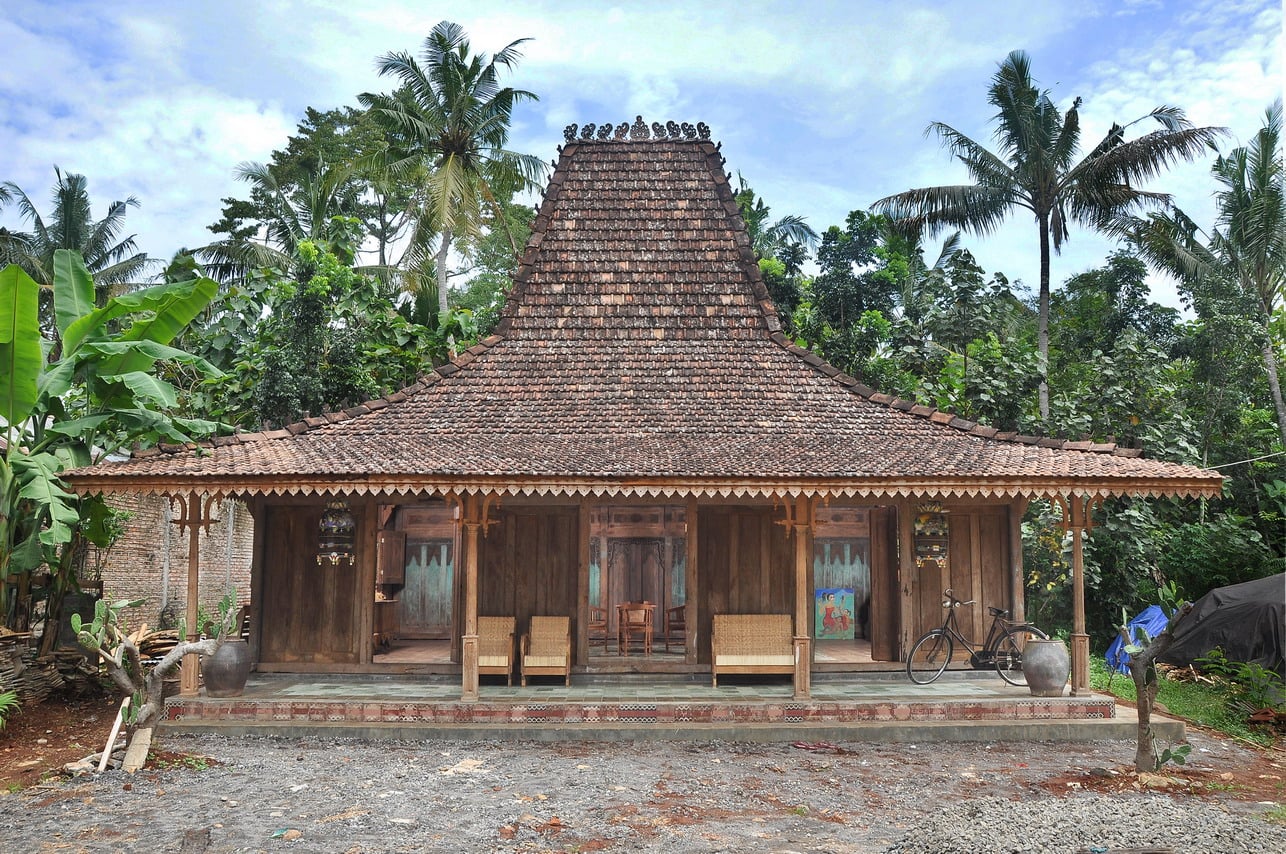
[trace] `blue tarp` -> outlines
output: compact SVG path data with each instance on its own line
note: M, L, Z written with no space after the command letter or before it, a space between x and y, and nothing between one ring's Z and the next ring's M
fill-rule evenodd
M1151 605L1128 623L1128 629L1132 641L1137 642L1141 639L1137 629L1142 628L1146 631L1149 637L1155 637L1163 631L1168 623L1169 617L1159 605ZM1123 674L1129 674L1130 655L1125 652L1123 640L1118 636L1109 646L1105 655L1108 666Z

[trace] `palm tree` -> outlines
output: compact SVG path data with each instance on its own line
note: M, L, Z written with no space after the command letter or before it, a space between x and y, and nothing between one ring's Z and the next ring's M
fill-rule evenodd
M814 229L806 223L805 219L797 215L787 215L775 221L770 220L771 209L755 192L743 176L738 173L739 185L735 198L750 235L752 247L759 258L777 258L787 264L788 269L797 262L800 246L813 251L820 239Z
M350 263L361 239L339 219L345 213L342 195L353 172L350 166L319 163L301 171L296 186L283 186L270 166L255 162L243 162L236 167L236 177L251 184L257 197L263 197L270 216L264 224L263 240L234 236L197 249L194 254L221 280L235 279L256 267L276 267L286 271L293 265L297 248L302 241L309 240L323 244Z
M491 57L473 53L465 32L458 24L443 20L425 40L419 60L404 52L385 54L376 61L379 74L396 76L402 87L393 94L362 94L359 100L392 139L383 160L394 176L423 170L424 184L408 264L422 272L435 267L440 317L444 322L448 312L447 261L454 239L477 236L482 232L482 207L491 208L499 223L504 223L498 200L508 188L533 186L545 175L545 164L536 157L505 150L515 103L538 98L530 92L499 85L500 68L512 69L522 54L517 49L526 39L515 40ZM434 237L439 241L435 249L429 247ZM510 238L515 255L520 251Z
M1216 197L1218 213L1213 231L1207 238L1181 211L1155 216L1146 221L1134 220L1136 244L1146 257L1188 283L1199 287L1209 281L1231 283L1238 295L1254 303L1259 330L1261 354L1273 400L1282 441L1286 446L1286 406L1279 379L1274 348L1269 329L1270 319L1286 297L1286 167L1282 152L1283 105L1280 99L1266 110L1264 124L1248 145L1217 158L1211 170L1220 187Z
M48 220L42 217L28 195L11 181L0 186L0 201L11 200L31 226L31 231L0 235L0 255L18 264L44 289L52 288L54 252L59 249L69 249L80 253L95 282L97 304L102 306L114 290L140 281L152 262L145 253L138 252L134 235L121 238L127 208L140 206L135 197L111 203L104 218L97 221L93 220L85 175L64 173L55 165L56 181L53 192L53 208Z
M1064 114L1053 104L1048 91L1038 89L1032 79L1028 54L1015 50L1000 64L988 92L988 101L996 108L994 137L999 149L996 153L945 123L932 122L925 133L935 133L957 160L964 164L975 183L914 189L878 200L875 207L915 228L939 229L953 227L984 235L995 231L1016 207L1030 211L1038 227L1040 262L1038 344L1041 362L1040 416L1048 420L1048 324L1050 281L1050 248L1059 253L1073 223L1114 234L1113 223L1135 211L1170 207L1169 194L1139 189L1134 184L1153 178L1173 164L1195 158L1225 132L1223 128L1193 127L1178 108L1163 105L1125 125L1114 124L1102 140L1079 161L1079 97ZM1155 120L1161 127L1132 140L1124 139L1128 127L1145 120Z

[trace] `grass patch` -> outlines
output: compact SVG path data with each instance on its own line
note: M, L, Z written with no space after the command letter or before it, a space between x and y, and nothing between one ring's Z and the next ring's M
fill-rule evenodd
M1165 714L1182 718L1195 724L1265 747L1274 743L1274 737L1269 733L1251 726L1231 707L1227 693L1212 686L1189 682L1174 682L1161 677L1157 701L1166 708ZM1135 687L1131 677L1110 670L1101 656L1091 656L1090 669L1090 683L1093 690L1110 694L1130 702L1137 702Z

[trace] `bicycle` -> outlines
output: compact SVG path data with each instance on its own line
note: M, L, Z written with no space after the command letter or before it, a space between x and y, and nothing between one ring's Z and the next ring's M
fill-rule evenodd
M950 588L943 592L947 599L942 603L948 613L942 627L928 631L916 641L906 661L907 676L916 684L929 684L939 678L953 658L955 644L959 644L970 651L970 665L975 669L995 668L999 676L1011 685L1027 686L1022 667L1023 644L1028 637L1047 639L1047 634L1030 623L1010 621L1008 610L989 607L989 614L994 617L982 648L977 648L960 632L956 618L956 609L961 606L974 604L975 600L963 602L954 597Z

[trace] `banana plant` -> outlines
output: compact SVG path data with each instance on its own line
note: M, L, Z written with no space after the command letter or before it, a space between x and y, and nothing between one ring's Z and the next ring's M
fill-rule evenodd
M98 462L135 443L186 442L212 434L219 426L216 422L174 416L178 392L157 373L159 365L182 364L208 377L221 374L205 360L169 345L217 295L218 283L204 278L123 293L97 308L93 280L78 252L59 250L54 254L53 299L55 322L51 335L43 334L38 319L38 284L15 264L0 270L0 427L4 441L0 454L0 579L32 572L44 564L54 569L54 605L75 583L72 561L59 559L74 538L104 528L99 517L109 512L102 500L76 497L61 479L64 471ZM7 585L0 585L0 611L8 614Z

